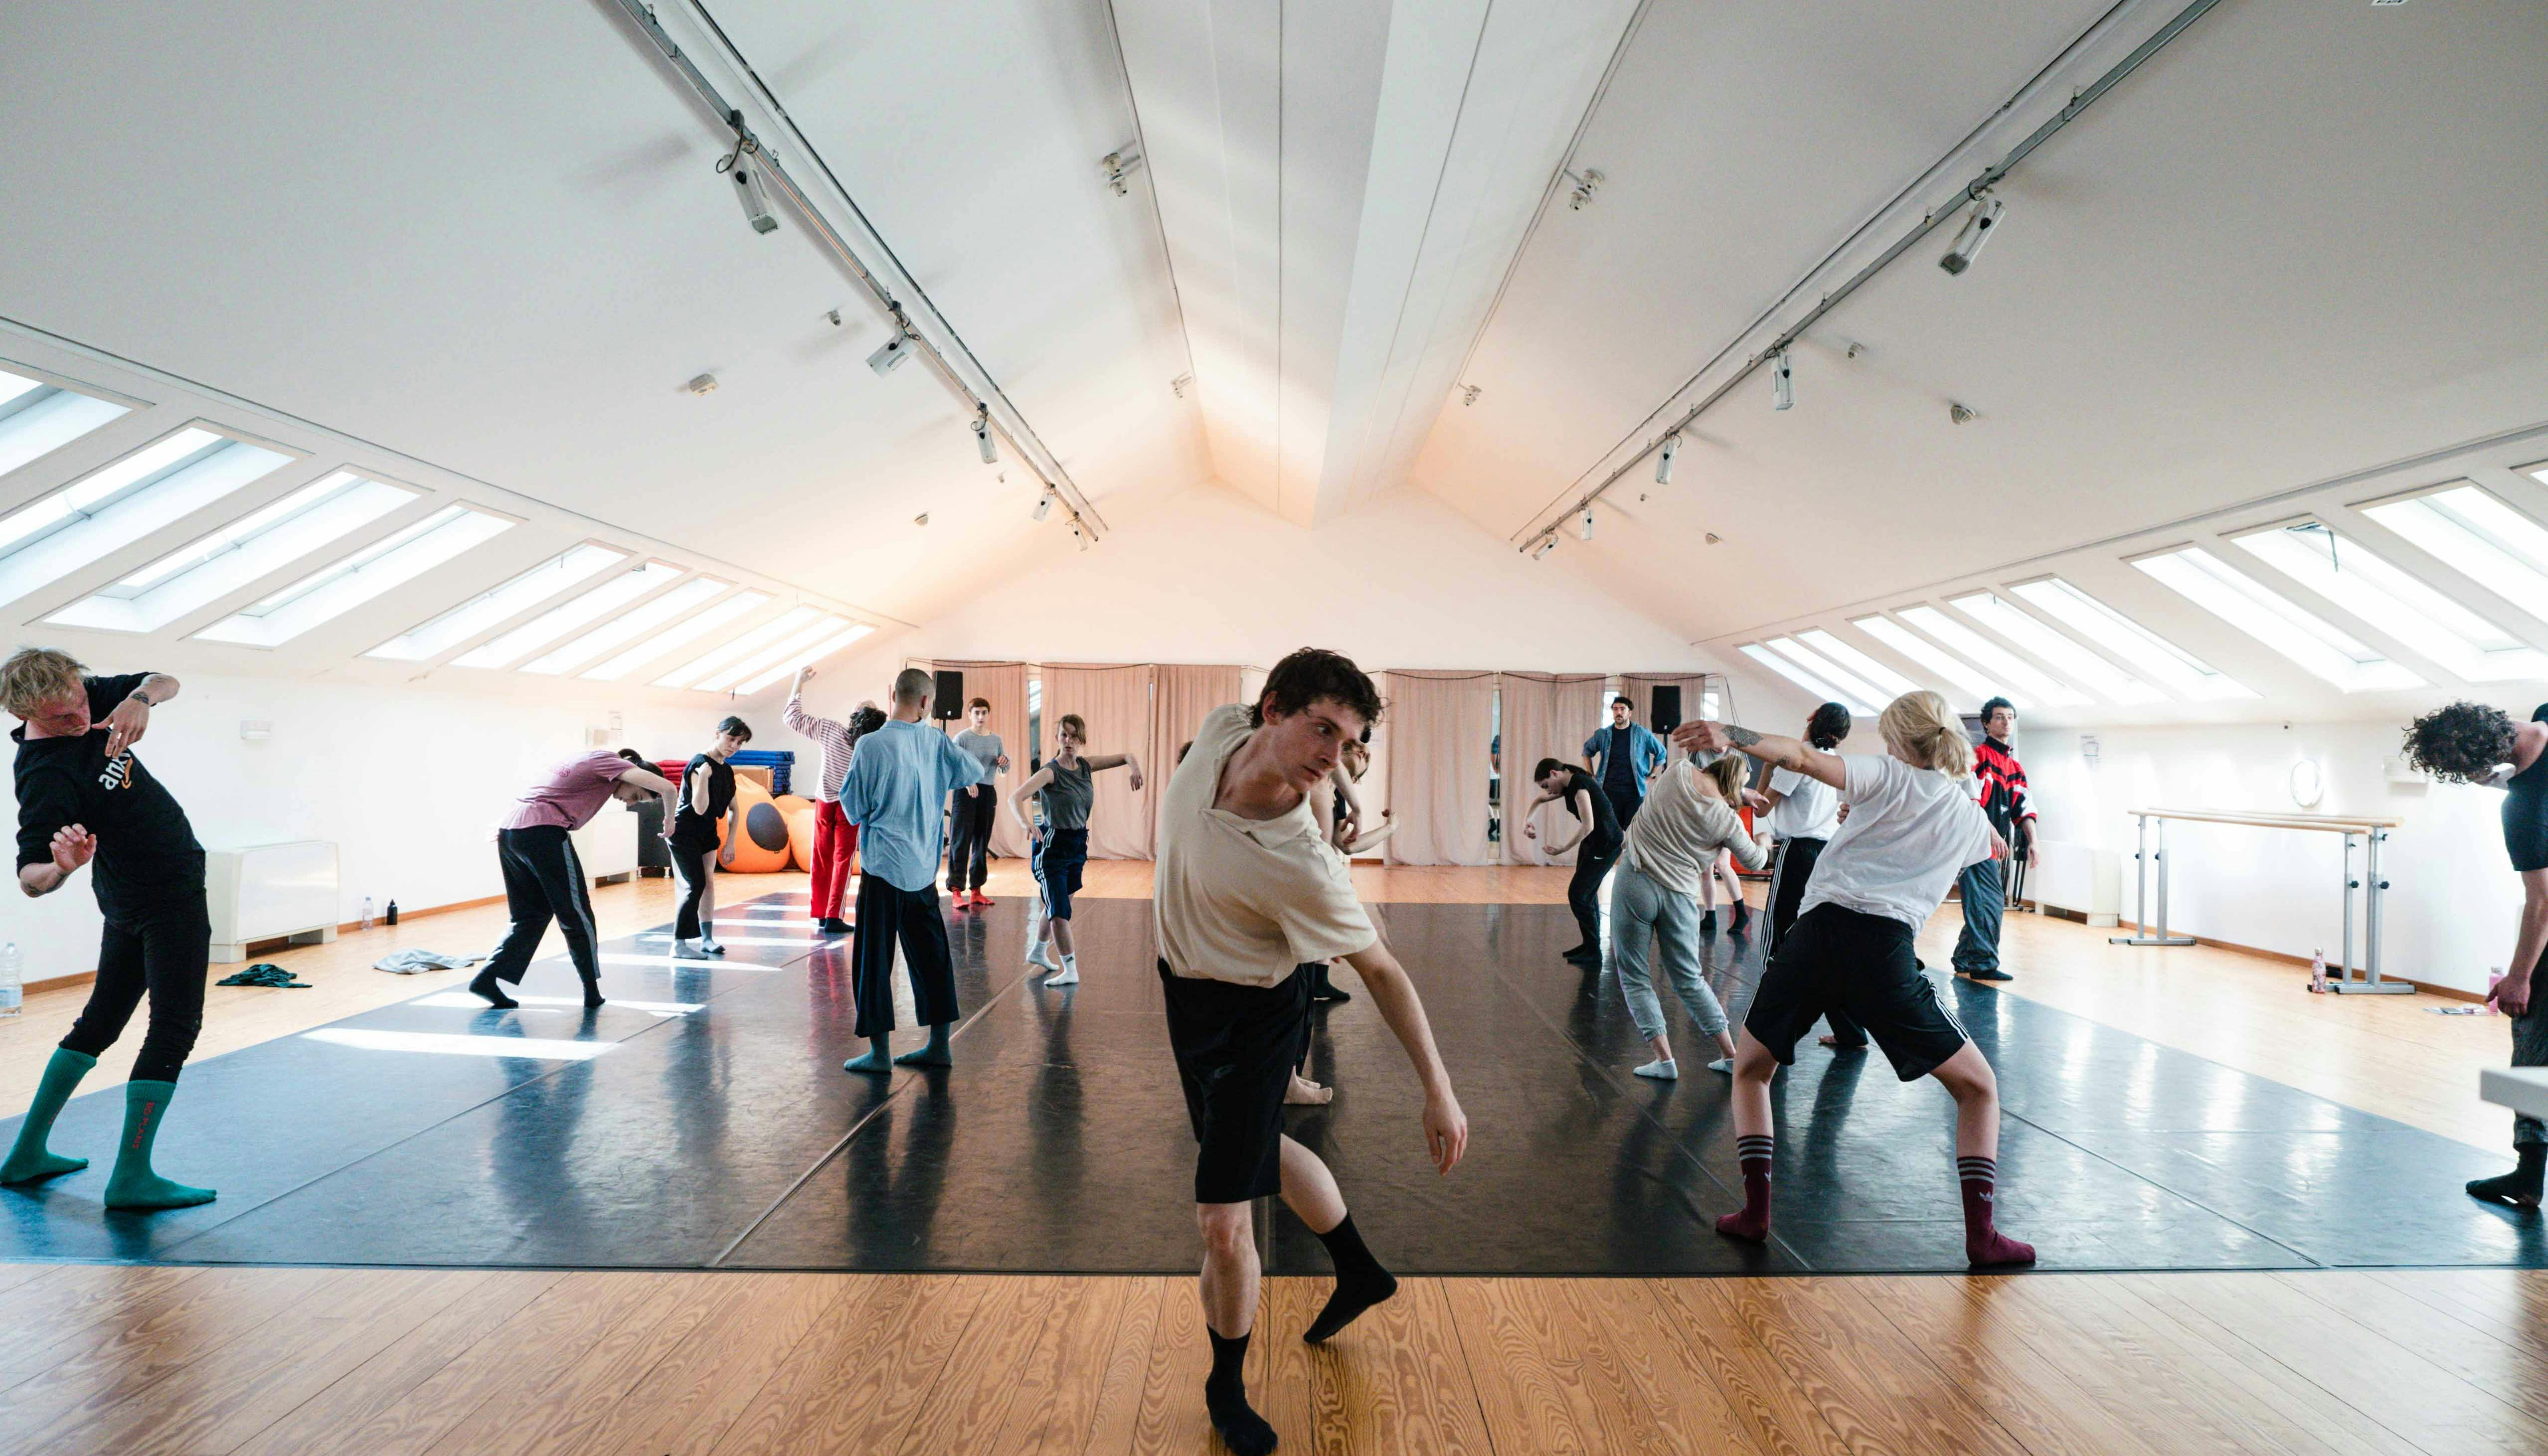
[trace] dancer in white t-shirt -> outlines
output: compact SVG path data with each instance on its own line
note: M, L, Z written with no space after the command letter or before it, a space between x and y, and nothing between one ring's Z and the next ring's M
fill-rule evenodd
M1965 787L1973 753L1960 723L1935 692L1917 691L1897 697L1878 717L1887 756L1835 756L1802 742L1709 721L1684 725L1675 744L1694 750L1734 749L1841 790L1852 812L1819 859L1798 919L1769 962L1737 1045L1733 1103L1746 1207L1717 1221L1719 1233L1754 1242L1768 1237L1774 1143L1770 1085L1779 1065L1792 1062L1795 1044L1832 1007L1845 1011L1870 1035L1904 1081L1935 1075L1956 1103L1956 1145L1968 1263L1977 1268L2032 1263L2036 1251L1996 1230L1994 1218L1999 1110L1994 1070L1914 961L1913 941L1960 870L2005 849Z

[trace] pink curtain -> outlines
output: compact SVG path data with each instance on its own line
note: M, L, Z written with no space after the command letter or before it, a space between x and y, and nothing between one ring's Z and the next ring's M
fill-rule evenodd
M1178 748L1192 740L1206 715L1216 707L1241 700L1241 670L1238 666L1161 664L1152 666L1152 684L1150 741L1157 761L1144 760L1145 768L1154 768L1161 790L1175 767ZM1157 840L1155 814L1164 801L1164 792L1154 792L1151 851L1154 857Z
M933 671L952 670L964 674L966 698L987 697L991 703L990 731L1001 739L1012 766L995 783L1001 800L995 816L991 847L994 856L1017 858L1026 855L1025 839L1006 806L1006 797L1029 775L1027 681L1027 665L1017 662L945 661L915 664ZM966 724L960 717L951 731L963 732Z
M1571 837L1571 819L1556 805L1543 805L1536 818L1541 833L1536 840L1521 832L1530 819L1522 812L1539 792L1532 774L1541 758L1554 758L1571 765L1580 764L1582 744L1593 729L1606 721L1602 676L1508 673L1500 676L1502 819L1502 863L1509 864L1573 864L1574 849L1552 859L1542 848L1553 837Z
M1145 774L1145 789L1134 791L1128 771L1119 769L1097 774L1089 830L1089 852L1092 859L1150 859L1154 786L1148 778L1159 768L1151 738L1151 666L1139 664L1111 666L1045 666L1042 670L1042 734L1047 758L1057 741L1060 717L1074 712L1087 720L1087 752L1092 756L1135 754Z
M1385 848L1388 863L1411 864L1488 864L1497 859L1487 833L1497 674L1393 672L1385 675L1388 801L1398 829Z

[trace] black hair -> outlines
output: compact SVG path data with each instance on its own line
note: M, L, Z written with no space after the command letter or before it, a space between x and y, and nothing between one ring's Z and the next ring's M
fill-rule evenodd
M1632 699L1624 694L1613 694L1610 706L1627 706L1633 716L1635 710L1635 705Z
M1826 701L1816 708L1808 720L1807 741L1814 748L1828 752L1851 734L1854 717L1845 705L1835 701Z
M717 728L719 734L739 734L743 741L748 742L752 739L752 729L738 716L728 716L720 722Z
M1986 733L1993 715L2000 709L2007 709L2014 713L2015 705L2005 696L1994 696L1982 705L1978 715Z
M887 720L887 715L879 708L871 704L860 706L852 715L847 725L849 741L854 744L861 738L880 728Z
M623 747L615 752L617 757L636 767L652 772L660 772L655 764L646 759L633 749Z
M1570 767L1561 760L1552 757L1541 759L1533 771L1531 779L1535 782L1545 777L1550 774Z
M2432 710L2413 720L2404 732L2404 752L2410 764L2445 782L2474 782L2486 777L2500 765L2512 761L2517 729L2509 715L2494 705L2463 701Z
M1366 726L1379 722L1384 706L1376 685L1350 659L1327 649L1302 648L1284 657L1272 670L1249 713L1250 727L1262 727L1267 707L1286 715L1301 712L1320 700L1332 700L1361 717Z

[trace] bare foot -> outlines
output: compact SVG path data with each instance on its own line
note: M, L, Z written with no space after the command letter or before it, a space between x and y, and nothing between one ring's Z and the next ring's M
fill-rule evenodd
M1334 1089L1310 1081L1295 1072L1291 1079L1285 1095L1285 1105L1325 1105L1331 1102L1334 1093Z

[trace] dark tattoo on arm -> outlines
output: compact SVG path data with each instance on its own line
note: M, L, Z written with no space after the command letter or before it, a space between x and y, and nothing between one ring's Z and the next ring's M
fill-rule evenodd
M1737 747L1749 748L1758 744L1762 740L1762 735L1752 730L1735 725L1724 725L1725 736Z

